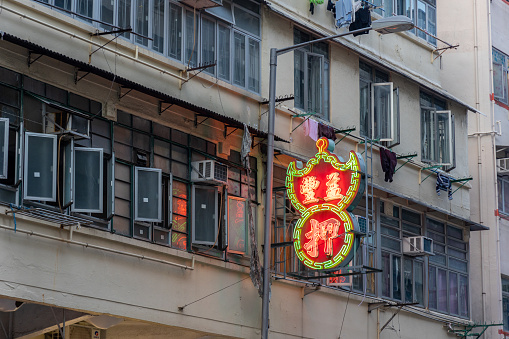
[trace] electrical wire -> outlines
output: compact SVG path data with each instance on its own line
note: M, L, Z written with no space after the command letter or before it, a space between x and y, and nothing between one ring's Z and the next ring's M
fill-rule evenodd
M341 336L344 323L348 307L350 298L351 292L348 293L347 301L341 325L339 334L338 339L341 339Z

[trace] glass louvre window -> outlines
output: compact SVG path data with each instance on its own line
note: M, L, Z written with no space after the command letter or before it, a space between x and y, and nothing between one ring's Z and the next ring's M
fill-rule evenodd
M389 17L395 15L404 15L412 19L412 22L419 28L429 33L434 36L436 36L437 29L436 24L436 0L374 0L373 2L377 7L382 5L383 9L375 9L375 12L382 16ZM418 29L414 29L410 32L414 32L419 37L427 41L431 44L436 45L436 39L429 35Z
M428 218L426 220L427 230L427 236L433 239L435 256L429 256L429 308L438 311L466 318L469 314L468 289L468 244L464 241L463 230L459 228Z
M168 32L167 37L168 51L168 55L172 58L179 60L182 60L182 8L172 3L169 3L169 11Z
M509 180L504 177L498 177L498 191L499 197L498 202L499 204L498 209L499 207L499 212L505 214L509 214Z
M381 295L388 298L399 300L406 302L416 302L424 306L424 260L420 257L413 257L403 256L402 247L402 241L407 241L403 238L405 237L422 235L422 229L421 214L394 205L388 202L380 201L380 226L382 254L381 261L382 271L381 286L382 288Z
M152 18L153 16L152 23L152 49L163 54L164 50L164 31L165 9L165 0L153 0L154 4L152 10L153 11Z
M92 148L74 148L73 185L73 201L72 210L76 212L89 212L102 213L103 209L103 150Z
M6 179L8 174L7 171L8 171L9 141L9 119L5 118L0 118L0 152L1 150L0 157L0 179Z
M260 3L254 0L224 0L222 6L195 12L186 9L177 1L145 0L49 0L46 2L52 4L60 1L70 8L78 8L87 17L101 21L102 23L89 21L93 26L108 30L118 27L122 29L133 28L134 34L127 32L121 34L123 38L156 51L170 58L180 61L190 68L215 62L216 66L204 68L204 72L255 93L260 93L261 61L261 26ZM327 60L323 67L327 73L319 80L328 83L328 72L329 65ZM328 101L322 104L322 110L328 111ZM328 86L321 91L328 97Z
M94 11L94 0L76 0L76 13L88 18L93 18ZM90 21L83 18L84 17L79 17L80 19L84 19L84 20L88 21Z
M503 313L503 327L504 331L509 331L509 279L505 277L502 277L502 283Z
M318 43L294 51L294 86L295 98L294 103L296 107L323 119L328 120L329 116L328 107L329 109L329 64L328 45L324 43ZM310 35L296 29L294 31L294 43L296 44L314 39Z
M227 27L219 24L218 29L218 77L226 81L230 81L230 67L231 63L230 60L231 30ZM256 67L259 67L259 59L257 61Z
M71 10L72 0L55 0L54 3L54 5L58 7L69 11ZM48 0L44 1L47 3L50 3L50 1Z
M161 193L162 179L162 172L160 169L135 167L135 221L144 221L161 222L161 215L162 197Z
M49 201L56 201L56 175L57 159L56 155L57 151L57 136L44 134L25 132L25 151L24 182L24 198L28 200Z
M112 30L112 26L114 21L114 1L110 0L100 0L100 21L107 23L112 25L101 24L100 26L107 31L108 31Z
M118 4L117 25L122 29L132 28L131 12L132 10L132 0L118 0ZM125 33L121 34L126 38L129 39L131 35L129 34L131 33Z
M198 46L199 36L198 27L199 21L198 14L192 14L194 13L187 10L185 20L185 54L184 63L191 67L195 67L198 63Z
M204 18L202 21L202 27L201 25L202 33L201 35L202 39L202 51L201 49L202 63L205 64L211 64L215 63L216 47L216 24L212 21ZM204 69L204 72L214 74L216 67L208 67Z
M140 36L145 36L149 36L149 1L143 0L135 0L136 7L134 12L135 14L134 21L135 25L134 30L137 33L141 35L136 35L135 38L136 43L146 46L148 46L148 39L142 37Z
M234 36L234 61L233 80L234 84L244 87L245 85L245 69L246 61L245 63L246 53L246 47L245 36L235 31Z
M508 98L508 71L509 57L497 50L493 48L492 50L493 66L493 74L494 92L494 96L496 100L502 103L507 104L509 103Z
M193 190L193 206L192 213L193 235L193 244L213 245L217 245L218 233L218 192L216 187L199 186L193 185L192 192Z

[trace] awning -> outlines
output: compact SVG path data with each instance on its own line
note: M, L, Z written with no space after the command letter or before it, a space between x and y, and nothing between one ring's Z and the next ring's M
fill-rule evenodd
M389 70L413 81L423 87L433 92L438 94L447 99L455 102L466 108L470 111L486 116L485 114L449 93L441 87L415 75L408 71L397 67L387 61L369 54L359 46L346 39L338 39L340 38L331 40L353 51L362 57ZM332 35L318 26L308 21L287 12L280 8L279 9L277 4L265 2L268 8L279 15L304 27L314 32L318 35L326 37L325 36Z
M35 94L28 92L26 92L26 93L40 101L53 108L60 110L69 114L75 115L82 118L89 120L93 120L93 116L90 115L79 111L70 107L64 105L59 103L54 102Z
M235 119L215 112L211 110L195 105L191 103L171 96L167 94L150 88L122 77L116 76L112 73L78 60L74 59L31 42L17 37L8 33L1 32L1 39L23 47L35 53L47 56L66 63L70 65L78 68L82 71L91 73L101 77L107 80L112 81L124 87L135 90L154 97L166 103L178 106L223 123L229 127L243 129L245 125L240 121ZM248 126L250 133L257 137L263 138L267 138L267 133L250 126ZM289 141L274 135L274 140L288 143Z

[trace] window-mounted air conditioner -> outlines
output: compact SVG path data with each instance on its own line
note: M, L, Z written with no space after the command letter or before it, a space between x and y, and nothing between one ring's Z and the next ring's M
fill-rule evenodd
M405 255L414 256L430 255L434 255L433 250L433 240L429 238L422 236L417 236L413 237L405 237L403 240L403 252Z
M197 161L191 163L192 169L191 180L194 182L202 182L216 184L221 183L226 185L228 178L228 170L227 166L216 161L212 160L205 160L203 161Z
M215 7L222 6L222 0L179 0L179 2L180 2L196 9L201 9Z
M509 174L509 158L501 158L497 159L497 173L500 174Z
M355 215L358 225L357 233L361 235L365 235L367 231L367 224L368 222L365 216Z

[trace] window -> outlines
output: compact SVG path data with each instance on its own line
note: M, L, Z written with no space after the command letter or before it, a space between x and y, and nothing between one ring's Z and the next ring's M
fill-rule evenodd
M372 67L360 61L359 67L360 89L360 134L365 137L382 142L386 142L386 147L392 147L399 144L400 140L399 129L399 88L393 89L393 83L388 81L389 75Z
M385 297L411 303L416 302L420 305L424 305L424 261L422 257L410 257L402 255L402 241L406 241L405 237L422 235L422 223L420 214L391 204L387 202L380 202L380 222L381 244L382 251L381 264L382 271L381 295Z
M8 150L9 146L9 119L5 118L0 118L0 175L0 179L6 179L8 174L8 158L9 154Z
M425 93L421 92L420 98L421 112L421 161L444 165L454 166L455 158L454 135L454 117L450 110L445 110L446 106L445 102L437 98L431 96Z
M508 70L509 60L508 56L497 50L493 48L492 50L493 64L493 72L494 92L494 96L496 100L504 104L509 104L508 97Z
M193 195L192 223L193 227L193 244L213 245L217 245L218 237L218 191L217 187L209 186L203 186L193 185L192 193Z
M207 9L201 12L186 10L175 0L170 1L156 0L47 0L46 3L77 13L88 22L99 28L109 31L117 27L124 28L133 27L133 34L123 32L122 37L166 56L181 61L191 68L208 64L217 64L215 66L204 68L204 72L256 93L260 93L260 78L261 74L260 63L261 24L260 3L252 0L223 0L223 6ZM87 18L102 21L98 23Z
M329 49L327 43L318 43L294 50L294 79L295 107L301 109L307 113L313 114L325 120L329 120ZM294 31L294 43L297 44L315 39L308 34L296 29Z
M25 135L24 183L24 197L29 200L48 201L56 201L56 185L57 175L56 171L57 165L57 136L37 133L26 132Z
M162 206L162 199L161 195L162 181L162 173L161 169L137 167L135 167L135 220L140 221L161 222Z
M436 0L374 0L373 3L377 6L382 6L383 8L376 9L375 12L383 16L388 17L396 14L406 16L412 19L413 23L419 28L429 33L435 37L437 32L436 15ZM418 29L414 29L413 32L419 37L436 46L436 39L429 35Z
M73 175L73 188L72 211L77 212L88 212L103 213L103 149L93 148L84 148L78 147L74 149L73 159L74 163L71 172Z
M503 327L504 331L509 331L509 279L502 277L502 288L503 308Z
M468 317L469 313L468 273L468 245L464 238L462 229L428 218L426 220L427 232L427 236L433 239L435 256L429 256L429 300L428 305L430 309L463 317Z
M509 214L509 179L505 177L498 177L498 206L499 212L505 214Z
M247 201L243 198L229 196L228 199L228 236L228 251L232 253L245 254L247 253L247 248L248 244L247 237L248 232Z

